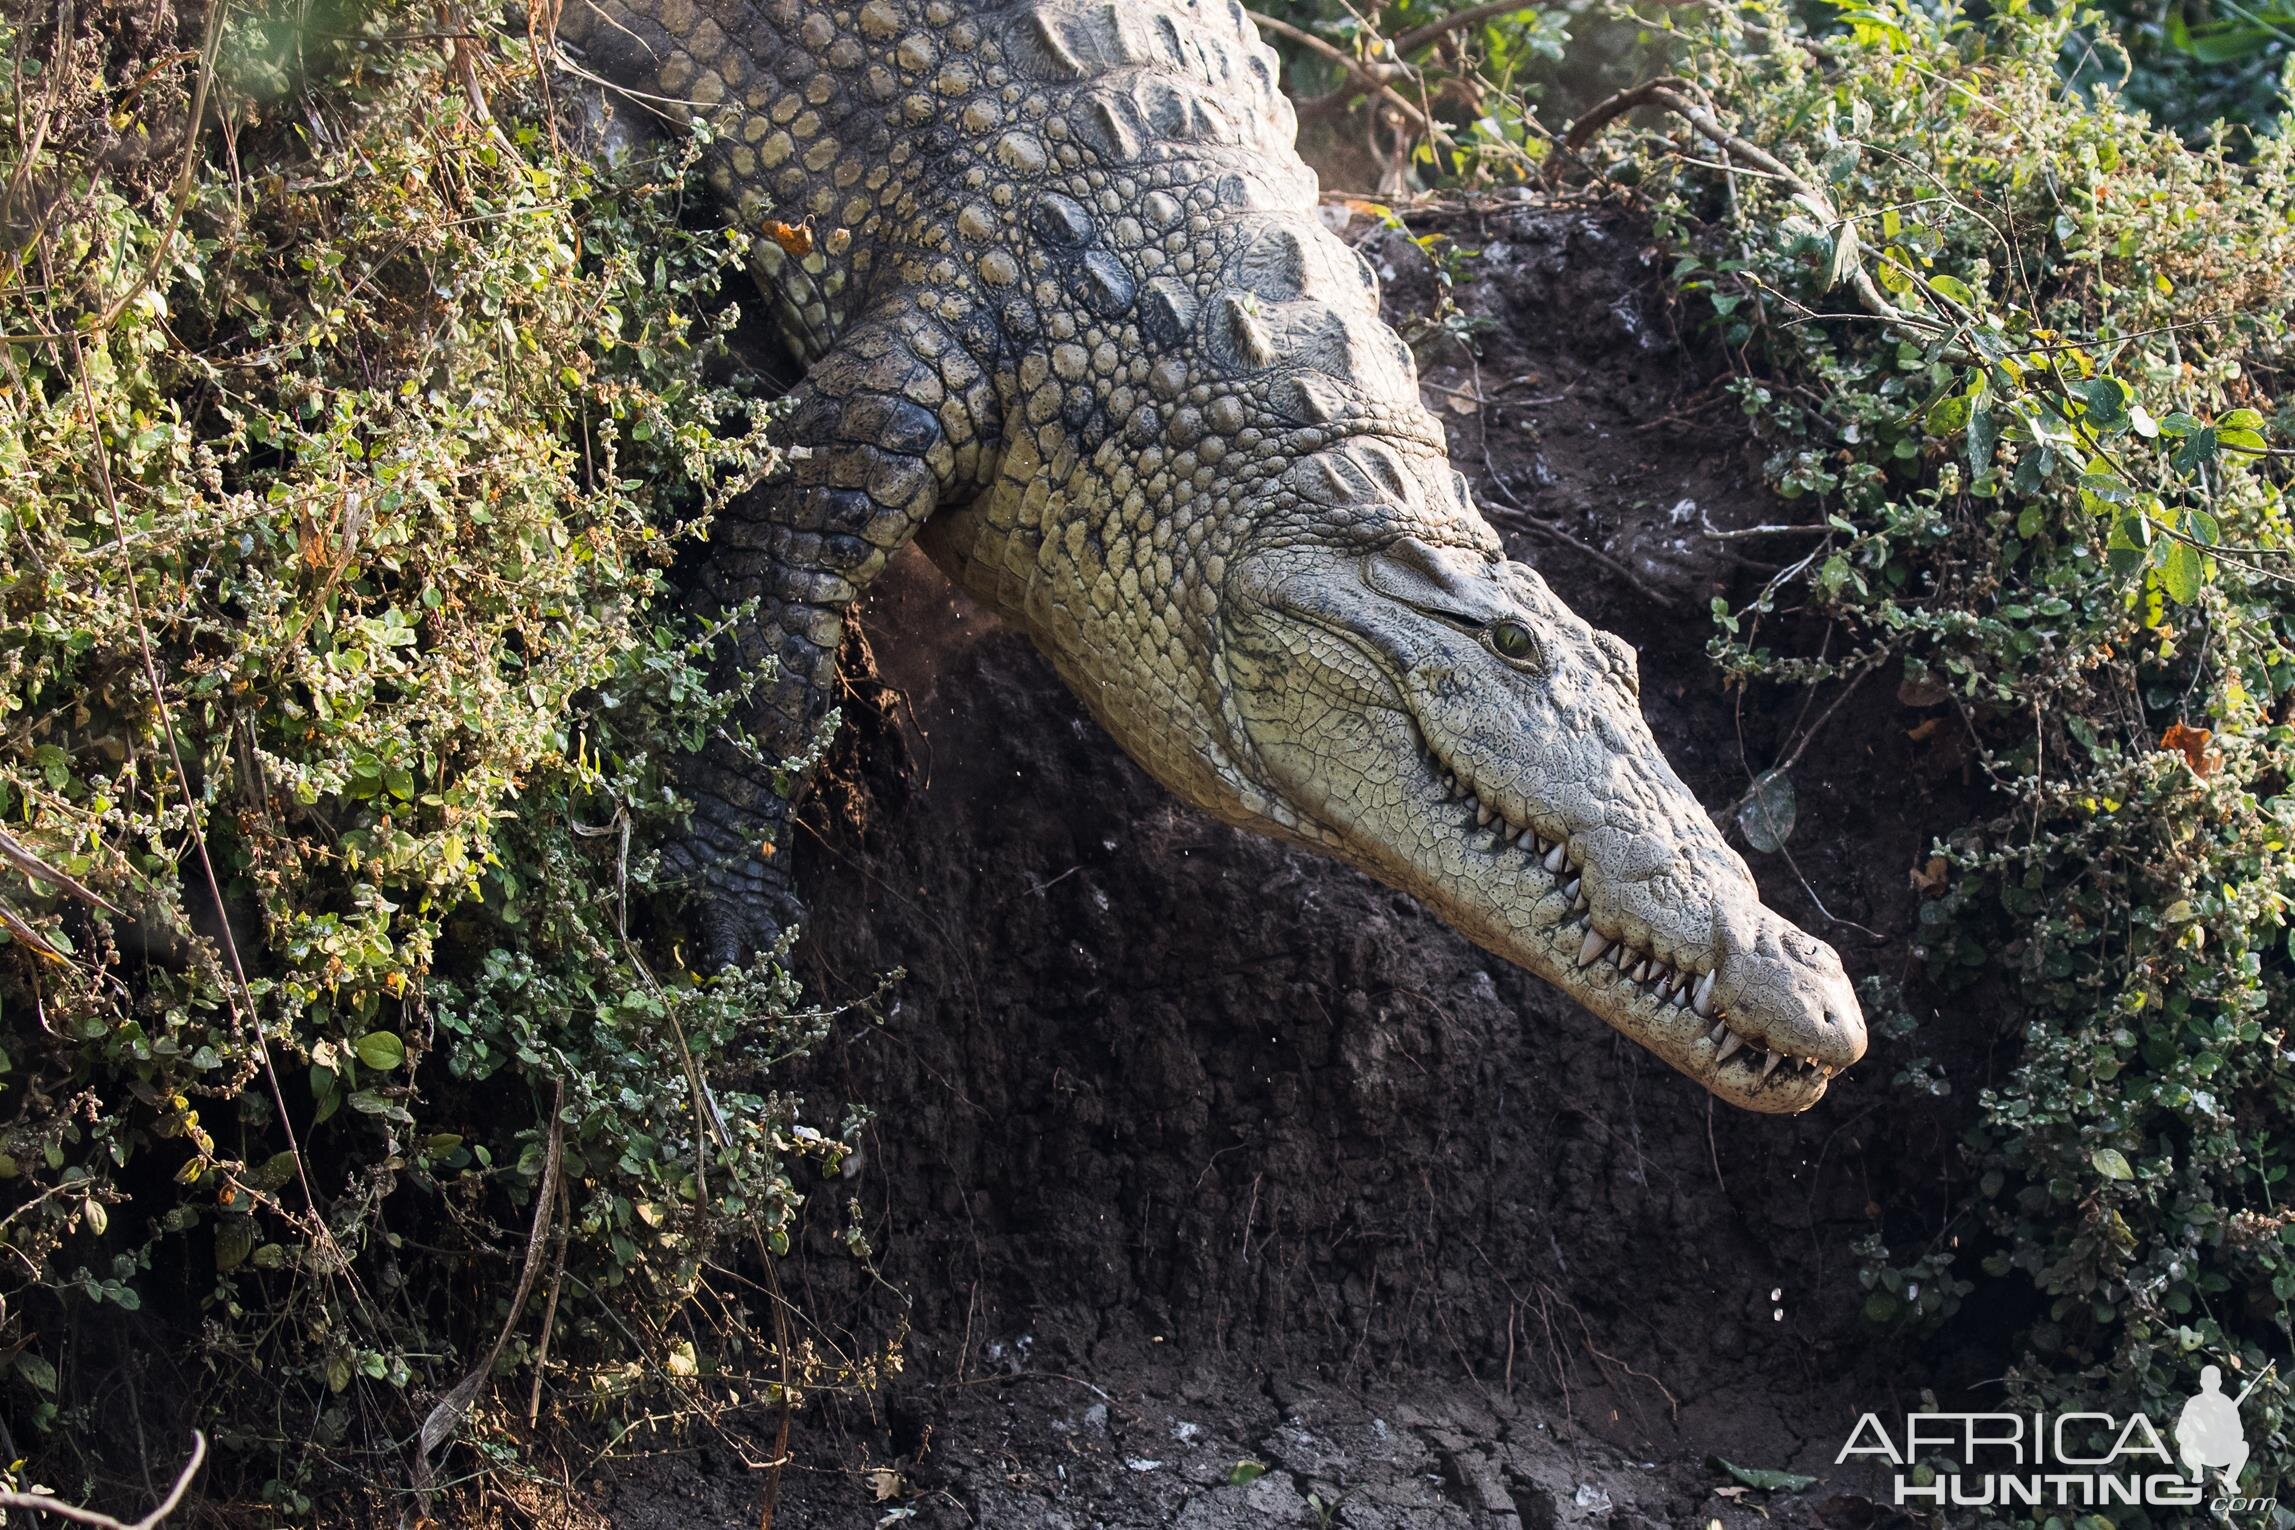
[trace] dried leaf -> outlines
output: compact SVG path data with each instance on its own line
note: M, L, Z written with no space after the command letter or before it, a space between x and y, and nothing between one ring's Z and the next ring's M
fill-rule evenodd
M763 234L790 256L801 258L812 253L815 247L814 235L809 223L792 224L768 218L763 225Z
M1948 881L1948 864L1942 856L1931 856L1925 865L1912 868L1908 874L1911 887L1915 892L1930 896L1940 896Z
M1950 698L1950 690L1942 681L1932 676L1925 675L1918 679L1909 678L1901 682L1897 688L1896 695L1899 702L1909 707L1921 708L1939 704Z
M1791 779L1785 772L1772 770L1757 778L1748 792L1738 814L1739 827L1751 847L1762 853L1777 853L1793 833L1797 815L1795 794Z
M2178 721L2167 728L2160 739L2161 750L2181 753L2194 775L2205 778L2215 773L2223 762L2222 752L2207 749L2213 732L2205 728L2195 728Z
M904 1486L901 1475L895 1469L879 1467L868 1474L868 1481L876 1502L886 1502L899 1496Z

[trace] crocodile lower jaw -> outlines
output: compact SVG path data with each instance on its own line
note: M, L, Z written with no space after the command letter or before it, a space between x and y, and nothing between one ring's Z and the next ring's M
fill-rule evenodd
M1455 822L1463 843L1493 861L1502 875L1520 883L1527 901L1536 903L1545 950L1498 952L1546 977L1600 1018L1728 1102L1759 1113L1796 1113L1817 1103L1838 1070L1814 1058L1792 1055L1732 1026L1732 1017L1716 1000L1717 959L1663 954L1597 928L1582 882L1583 861L1564 830L1514 822L1480 795L1472 784L1429 746L1421 734L1424 765L1439 794L1429 817L1437 824Z

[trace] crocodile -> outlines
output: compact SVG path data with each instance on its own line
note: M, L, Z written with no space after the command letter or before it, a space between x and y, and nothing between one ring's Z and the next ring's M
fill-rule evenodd
M801 914L778 848L790 814L787 770L828 716L849 607L896 552L914 540L955 583L1029 636L1108 733L1165 787L1221 820L1338 858L1415 897L1471 940L1542 978L1722 1099L1762 1113L1805 1110L1864 1049L1863 1017L1836 952L1762 904L1753 876L1658 749L1640 711L1634 649L1576 616L1534 568L1508 557L1421 401L1411 350L1382 320L1376 272L1322 223L1273 52L1233 0L571 0L557 22L573 66L702 137L713 195L742 237L773 323L805 369L776 428L789 464L715 520L695 598L741 612L726 662L757 685L747 739L721 738L691 762L692 827L665 859L697 891L707 955L730 962L771 944Z

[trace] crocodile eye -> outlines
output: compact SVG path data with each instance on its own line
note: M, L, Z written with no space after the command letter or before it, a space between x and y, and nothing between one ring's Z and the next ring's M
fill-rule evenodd
M1488 640L1494 652L1510 662L1520 664L1533 660L1537 652L1537 644L1530 630L1521 622L1509 619L1500 619L1488 628Z

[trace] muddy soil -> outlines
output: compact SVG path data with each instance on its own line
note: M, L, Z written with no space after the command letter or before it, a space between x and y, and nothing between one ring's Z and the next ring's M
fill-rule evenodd
M814 920L799 957L812 992L850 998L904 968L877 1020L854 1018L804 1079L816 1101L863 1101L877 1113L855 1178L816 1197L826 1224L857 1194L877 1253L872 1273L824 1246L789 1262L791 1295L828 1330L861 1347L903 1332L904 1375L884 1393L800 1416L776 1524L813 1527L1479 1527L1893 1524L1834 1456L1860 1410L1895 1414L1972 1369L1944 1347L1894 1348L1860 1319L1857 1240L1878 1234L1903 1253L1928 1240L1965 1094L1926 1102L1890 1081L1905 1060L1886 1034L1815 1112L1779 1121L1724 1108L1559 997L1354 871L1226 829L1170 800L1103 735L1022 638L986 618L913 556L869 600L837 778L813 800L796 858ZM1838 693L1725 692L1705 653L1711 595L1745 593L1807 540L1713 540L1703 532L1809 518L1761 492L1718 352L1676 332L1655 260L1629 211L1523 200L1417 219L1448 245L1361 227L1462 468L1510 543L1588 617L1639 646L1648 718L1684 779L1721 812ZM1908 973L1918 926L1908 871L1965 807L1961 775L1916 752L1889 675L1839 706L1799 759L1793 857L1750 856L1771 902L1838 946L1853 975ZM629 1528L756 1525L763 1477L730 1452L631 1464L593 1506ZM1800 1494L1741 1489L1713 1460L1815 1476Z

